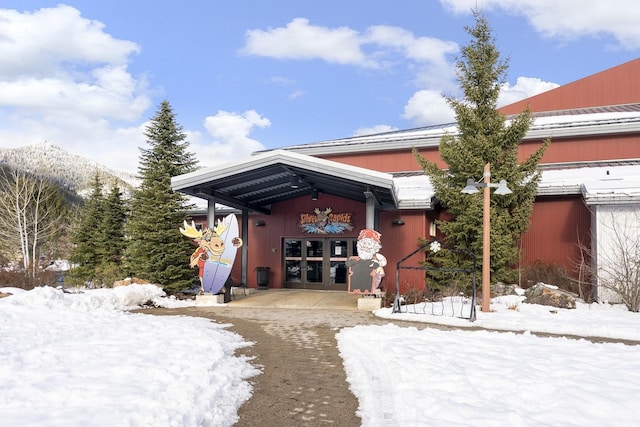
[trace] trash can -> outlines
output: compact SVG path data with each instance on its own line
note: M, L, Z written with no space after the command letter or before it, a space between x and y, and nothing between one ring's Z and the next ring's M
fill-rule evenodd
M257 279L257 283L259 288L268 288L269 283L269 279L270 267L256 267Z

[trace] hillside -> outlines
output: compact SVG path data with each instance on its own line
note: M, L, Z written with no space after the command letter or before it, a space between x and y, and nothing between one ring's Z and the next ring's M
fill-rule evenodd
M110 169L92 160L72 154L53 144L46 142L37 144L10 149L0 148L0 163L19 170L24 170L48 179L67 190L83 195L89 190L91 181L97 171L100 175L107 191L115 182L124 193L128 193L138 183L134 175Z

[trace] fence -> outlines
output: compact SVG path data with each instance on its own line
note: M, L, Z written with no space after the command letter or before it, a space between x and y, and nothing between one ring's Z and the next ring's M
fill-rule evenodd
M453 249L435 239L424 243L414 251L396 263L396 294L394 300L392 313L405 313L428 314L436 316L447 316L464 318L474 322L476 318L476 277L477 267L475 254L469 251ZM448 251L452 256L446 257L444 251ZM458 264L452 267L445 265L453 263Z

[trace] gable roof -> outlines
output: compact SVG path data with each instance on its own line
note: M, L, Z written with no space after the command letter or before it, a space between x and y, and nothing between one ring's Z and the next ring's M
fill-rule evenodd
M312 189L344 198L364 202L370 197L374 198L380 208L385 209L395 208L397 201L393 186L393 176L389 174L283 150L276 150L255 155L246 160L220 165L173 177L171 183L173 190L197 197L211 199L230 207L269 214L273 203L294 198L311 193ZM297 188L291 188L291 179L294 175L298 177L300 184Z

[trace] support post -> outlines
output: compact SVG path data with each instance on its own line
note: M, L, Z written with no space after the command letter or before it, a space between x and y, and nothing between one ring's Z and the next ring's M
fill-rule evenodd
M215 229L215 214L216 216L215 199L212 197L208 197L207 200L207 227L211 230Z
M483 252L482 275L482 312L490 312L490 184L490 179L491 175L490 170L490 165L488 162L484 168L484 183L485 185L483 189Z

